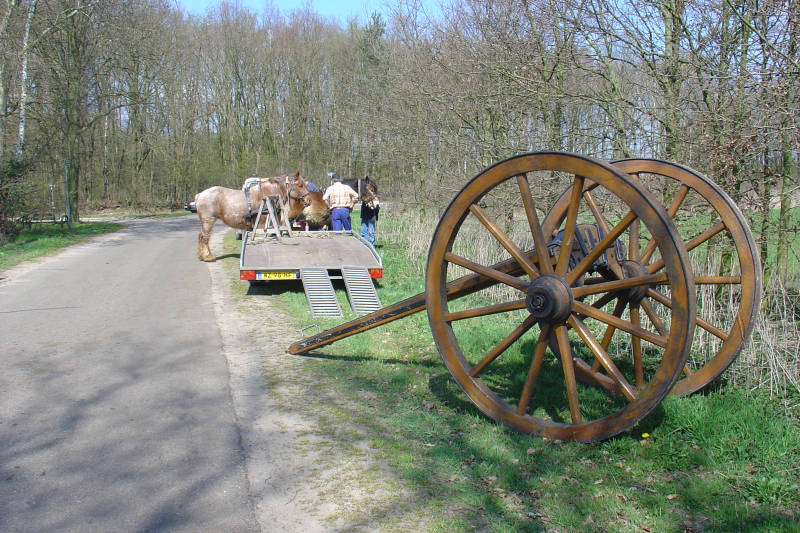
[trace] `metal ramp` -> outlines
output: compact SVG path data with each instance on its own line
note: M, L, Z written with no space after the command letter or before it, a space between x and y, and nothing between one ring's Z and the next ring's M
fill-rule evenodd
M344 317L326 268L315 268L301 268L300 272L305 293L310 312L312 317Z
M373 282L366 268L358 266L348 266L344 265L341 269L342 276L345 283L351 307L356 315L364 315L380 309L383 307L376 292Z

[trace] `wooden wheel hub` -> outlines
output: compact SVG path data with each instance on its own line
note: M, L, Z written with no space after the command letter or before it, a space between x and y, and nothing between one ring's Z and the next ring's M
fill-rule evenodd
M625 279L629 278L644 277L650 274L646 267L637 261L631 260L619 261ZM643 285L627 290L627 299L630 305L638 305L647 295L647 291L654 287L650 285Z
M562 323L567 320L573 307L574 299L571 289L563 278L552 274L544 274L532 281L528 288L525 303L528 310L537 321L551 324Z

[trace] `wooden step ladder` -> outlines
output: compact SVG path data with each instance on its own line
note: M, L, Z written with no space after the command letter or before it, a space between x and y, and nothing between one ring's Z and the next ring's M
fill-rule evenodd
M258 229L262 215L266 216L264 231L263 236L263 240L270 236L275 236L279 242L282 240L282 235L285 231L286 236L291 236L291 229L287 224L282 224L278 214L286 212L282 198L278 195L270 195L263 198L259 207L254 225L253 226L251 243L255 244Z

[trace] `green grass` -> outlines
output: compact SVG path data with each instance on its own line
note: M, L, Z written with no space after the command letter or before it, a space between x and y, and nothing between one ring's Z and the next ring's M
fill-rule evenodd
M92 237L102 234L117 231L123 228L121 224L105 222L81 222L73 225L71 231L64 225L47 223L35 224L32 229L23 231L13 240L0 243L0 271L10 268L22 262L53 253L68 245L83 241Z
M440 360L423 312L331 344L302 357L304 376L297 379L302 392L283 401L314 419L317 429L338 439L342 448L355 436L368 442L370 455L388 464L407 496L394 503L396 512L376 526L381 530L405 530L409 523L424 531L781 531L797 531L800 506L800 423L787 416L779 403L765 394L727 387L687 398L667 398L647 418L620 436L595 444L561 443L515 433L489 420L474 407L456 384ZM384 278L377 287L384 306L420 292L424 285L416 263L406 257L407 243L383 241ZM248 293L276 299L301 328L315 322L324 330L343 321L310 319L301 287L269 285L251 288ZM486 316L474 342L480 342L481 332L503 327ZM235 264L238 244L230 240L227 262ZM343 288L337 290L345 314L350 312ZM266 379L274 386L287 377L267 374ZM372 483L365 472L364 485Z

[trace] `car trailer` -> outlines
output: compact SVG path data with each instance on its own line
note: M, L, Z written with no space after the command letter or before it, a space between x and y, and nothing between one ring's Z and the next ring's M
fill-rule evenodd
M352 231L295 231L278 220L283 201L277 196L271 196L263 200L257 212L254 229L243 233L240 258L240 279L255 282L282 280L301 280L312 317L342 317L343 313L335 293L331 280L343 280L353 312L358 316L370 313L382 307L372 281L383 277L382 260L372 245ZM259 228L262 216L266 221L263 228Z

